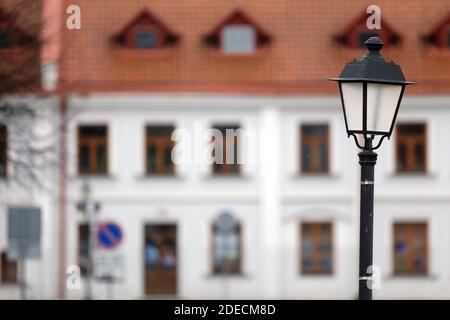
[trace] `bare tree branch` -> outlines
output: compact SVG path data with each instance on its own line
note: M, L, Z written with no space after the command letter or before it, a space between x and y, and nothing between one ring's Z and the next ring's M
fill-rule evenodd
M35 186L44 187L45 175L50 170L56 169L58 164L57 139L58 134L57 121L51 112L47 97L41 92L41 65L40 56L43 43L41 38L42 4L41 0L4 0L0 6L0 60L0 125L5 125L7 129L7 177L6 181L8 185L13 183L28 188ZM48 126L47 131L41 128Z

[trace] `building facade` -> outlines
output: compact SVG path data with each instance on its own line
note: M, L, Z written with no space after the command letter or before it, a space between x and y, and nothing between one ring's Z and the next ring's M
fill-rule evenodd
M358 293L359 170L356 147L346 136L337 88L324 79L336 75L347 60L363 56L362 42L375 33L385 41L384 56L401 64L407 78L420 83L407 89L392 138L379 149L375 193L374 260L378 273L374 298L450 298L450 288L450 179L445 144L450 133L450 70L448 33L450 2L417 1L417 6L406 7L399 1L381 1L381 32L367 29L365 7L358 0L329 4L289 1L221 1L206 5L201 0L184 3L141 1L109 1L108 6L80 0L81 30L65 28L67 0L56 6L47 5L43 16L61 16L55 27L62 34L45 50L46 79L58 78L58 85L50 91L60 119L66 119L60 137L61 166L54 183L57 190L34 199L46 199L43 241L47 246L41 259L33 262L27 278L32 298L84 297L87 240L90 232L86 218L78 209L83 181L89 180L93 198L101 204L96 222L114 222L122 227L123 240L116 249L123 259L122 278L112 286L116 298L168 297L220 299L275 298L298 299L355 299ZM67 287L67 266L80 265L83 285L78 289ZM94 298L108 298L108 285L98 280L93 282ZM208 163L211 145L222 157L232 159L227 163ZM1 296L14 297L15 285L0 285ZM233 133L211 143L211 130ZM182 161L174 161L173 150L182 148ZM5 193L3 202L5 210L11 199ZM0 270L15 269L5 261ZM8 247L5 235L0 242L4 248Z

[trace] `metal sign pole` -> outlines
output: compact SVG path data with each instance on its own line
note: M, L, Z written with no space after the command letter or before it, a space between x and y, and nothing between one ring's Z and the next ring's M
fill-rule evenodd
M107 293L106 296L107 300L113 300L114 298L113 285L114 287L114 277L112 276L108 278L107 277L106 282Z
M19 257L20 265L20 294L21 300L27 300L27 294L26 289L27 291L26 284L26 268L25 249L23 243L21 243L20 254L20 259Z
M94 230L93 229L93 225L89 205L90 204L86 203L86 208L87 212L86 213L88 216L88 229L89 231L88 240L87 257L88 255L87 264L86 283L85 300L91 300L92 298L92 276L93 272L92 253L93 234Z
M93 295L92 294L92 286L94 269L93 260L94 259L95 243L96 226L95 219L95 210L94 203L90 198L86 204L86 208L87 212L86 213L88 217L89 231L89 235L88 239L89 243L88 248L88 261L86 289L86 300L91 300Z
M109 300L114 300L114 290L113 292L114 286L114 282L112 278L110 282L109 281L110 290L109 288L110 295Z

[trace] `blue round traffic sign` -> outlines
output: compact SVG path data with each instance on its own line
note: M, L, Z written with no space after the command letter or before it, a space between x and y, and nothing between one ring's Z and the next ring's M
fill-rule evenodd
M98 225L97 230L97 235L96 235L99 246L105 249L113 249L117 247L121 242L123 237L123 233L120 227L117 223L111 222L103 223Z

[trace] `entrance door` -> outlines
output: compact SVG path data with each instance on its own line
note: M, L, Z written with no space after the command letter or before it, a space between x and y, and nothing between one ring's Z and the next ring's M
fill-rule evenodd
M144 254L145 268L145 294L175 295L177 290L177 253L176 246L177 242L176 225L172 224L149 224L145 226L145 250Z

